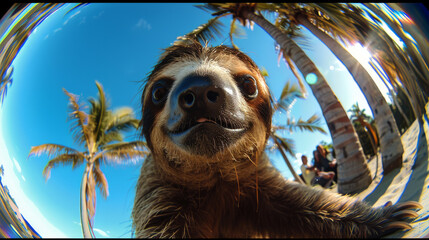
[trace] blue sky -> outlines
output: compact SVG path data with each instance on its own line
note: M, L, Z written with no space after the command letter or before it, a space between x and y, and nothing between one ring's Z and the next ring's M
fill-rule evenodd
M136 112L136 116L140 118L140 91L142 82L155 64L162 49L167 47L179 36L187 33L208 20L212 16L190 4L178 3L161 4L137 3L120 4L116 3L95 3L78 9L66 15L66 11L76 4L68 4L45 20L30 36L14 61L13 83L0 110L0 157L5 169L4 184L8 186L24 216L43 237L53 236L82 237L79 209L79 191L83 168L59 167L51 171L51 178L46 182L42 175L43 168L49 159L45 156L26 158L32 146L48 143L55 143L78 148L74 143L70 133L70 124L67 120L68 112L68 99L62 89L81 96L82 101L97 95L96 80L103 85L113 109L124 106L131 106ZM131 237L131 212L136 184L142 161L135 165L101 166L108 180L110 196L104 200L98 192L95 221L95 233L97 237ZM308 38L304 50L316 64L329 83L346 110L357 101L362 108L368 108L365 99L345 68L322 43L303 30ZM255 24L253 31L245 28L246 36L235 40L236 45L269 73L268 84L275 97L279 96L286 81L296 82L295 78L283 61L278 64L273 40ZM321 140L331 142L329 134L295 132L284 136L294 139L296 153L309 155ZM322 117L324 128L328 131L318 104L307 85L309 96L304 100L298 100L290 113L292 117L307 119L315 113ZM288 178L292 177L280 155L274 152L271 157L275 166ZM212 45L224 44L229 45L229 41L226 37L212 42ZM295 156L289 156L295 168L299 173L300 159L296 161ZM138 139L138 132L129 132L126 140ZM232 18L227 17L223 20L227 31ZM362 48L351 48L364 59ZM278 123L284 120L285 112L273 120Z

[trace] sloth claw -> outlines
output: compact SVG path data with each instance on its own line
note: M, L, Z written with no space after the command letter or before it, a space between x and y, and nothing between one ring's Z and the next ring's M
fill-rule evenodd
M388 235L398 230L408 230L413 228L408 222L404 222L409 218L415 218L419 216L419 215L416 211L423 208L421 204L415 201L410 201L398 204L392 205L391 201L389 201L384 204L384 208L390 207L391 209L393 206L393 212L385 219L381 225L382 227L380 234L384 236Z
M412 210L401 210L396 212L391 215L393 218L397 218L401 219L406 218L414 218L418 217L419 214Z
M421 204L415 201L408 201L397 205L396 211L398 211L408 209L421 209L424 207Z
M412 229L412 227L409 223L405 222L401 222L397 221L399 222L392 222L385 225L383 229L383 230L387 231L385 230L398 229Z
M392 222L385 225L382 230L382 236L385 236L394 232L397 230L407 230L412 229L412 227L409 223L403 222L399 222L400 221L396 222Z

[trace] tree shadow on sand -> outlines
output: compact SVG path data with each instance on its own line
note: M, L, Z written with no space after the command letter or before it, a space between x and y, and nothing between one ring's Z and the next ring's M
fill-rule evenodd
M428 147L426 138L423 127L422 125L418 125L418 138L416 148L413 152L413 156L411 160L414 162L411 174L403 192L397 202L414 201L419 201L425 182L427 171L415 171L418 170L427 169L428 165ZM384 195L389 187L396 176L402 169L398 168L393 170L388 174L383 176L380 182L373 191L364 198L364 201L372 205L376 203L378 199ZM427 121L426 113L424 116Z
M421 200L423 192L426 188L425 183L428 173L428 137L425 133L425 125L429 122L427 114L423 114L423 124L419 124L414 131L416 131L415 135L417 139L417 143L414 148L404 159L408 158L408 161L413 164L410 170L411 173L397 202L398 203L409 201L417 201L424 205L424 204ZM388 175L382 176L381 180L374 190L364 198L364 201L371 205L373 205L386 194L388 194L388 189L396 177L401 172L401 168L393 169ZM404 236L408 231L398 231L388 236L390 237L399 238ZM420 231L416 229L413 231Z
M425 182L428 172L428 152L427 137L424 131L423 126L420 126L420 133L417 146L417 152L415 155L415 161L412 167L412 172L408 182L403 192L398 201L398 202L415 201L420 202L423 206L425 203L420 201L423 190L425 187ZM390 236L391 237L400 238L404 236L406 232L402 231ZM428 119L427 114L423 114L424 120L425 120L423 124L428 124ZM422 219L418 220L423 216L419 216L415 221L421 221ZM427 215L425 218L427 219Z
M364 201L368 203L370 205L374 205L379 198L383 196L386 192L386 191L391 184L396 175L400 172L400 168L397 168L392 170L389 174L383 176L376 188L369 194L364 198Z

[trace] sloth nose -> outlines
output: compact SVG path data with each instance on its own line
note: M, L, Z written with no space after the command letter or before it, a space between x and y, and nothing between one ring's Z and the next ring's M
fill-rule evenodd
M196 112L202 110L215 113L221 111L225 108L226 94L226 86L220 81L212 77L208 76L204 76L190 75L184 79L182 83L177 87L177 98L179 107L183 110L187 112Z

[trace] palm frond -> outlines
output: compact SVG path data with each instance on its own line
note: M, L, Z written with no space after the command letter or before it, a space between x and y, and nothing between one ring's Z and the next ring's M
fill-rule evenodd
M275 102L273 102L273 108L275 112L279 109L283 110L288 113L290 112L292 108L295 103L297 98L303 98L301 91L298 88L296 84L291 84L290 82L286 82L286 83L283 89L279 100Z
M108 114L107 113L108 103L107 103L104 90L101 84L97 81L95 81L98 91L98 97L96 100L92 99L90 100L91 106L89 113L90 111L90 117L92 121L90 121L93 125L91 130L93 131L93 135L96 142L101 136L105 130L105 120Z
M96 141L98 147L108 144L114 141L119 141L119 142L123 141L123 132L125 131L134 130L138 128L139 124L139 120L134 118L134 113L132 109L128 107L122 107L114 112L108 111L105 118L105 122L103 124L103 130Z
M280 101L290 102L296 98L303 98L302 96L302 92L299 90L297 85L296 84L292 84L288 81L283 88L282 92L280 96Z
M367 23L361 21L355 17L360 13L359 9L351 9L352 5L347 5L340 3L309 3L306 5L310 6L315 14L309 16L313 23L319 28L332 34L334 38L339 39L343 41L346 40L352 43L364 36L358 31L356 31L356 25L357 23L361 24L361 27L366 28Z
M286 127L288 127L289 131L293 131L297 129L304 131L306 130L312 132L320 132L324 134L326 134L326 132L322 126L321 128L320 121L320 117L315 114L308 119L303 121L300 117L297 121L289 119L287 121Z
M283 31L284 31L284 30L289 28L291 24L289 19L285 17L280 17L276 18L276 19L274 23L275 26L279 28Z
M204 4L200 5L196 5L194 6L204 11L209 13L214 12L216 13L221 12L223 12L219 14L223 14L224 11L228 11L226 10L221 8L215 4Z
M269 77L269 74L267 70L263 67L261 67L260 70L262 76L266 78L267 77Z
M106 99L106 95L104 92L103 86L97 81L95 81L95 85L97 85L98 93L98 100L100 107L99 111L98 112L95 116L94 122L96 126L95 132L94 133L95 139L98 139L101 134L101 132L104 132L102 128L102 123L106 115L107 107Z
M94 178L96 185L100 190L104 198L107 198L108 194L109 195L107 178L105 176L103 172L101 171L99 161L97 161L95 165L93 170Z
M133 141L131 142L126 142L116 143L104 146L103 151L98 153L94 158L95 159L101 158L105 161L111 163L117 163L119 164L130 161L134 163L141 159L146 157L148 155L147 146L145 142L141 141Z
M113 142L122 142L123 140L123 135L121 132L117 131L110 131L106 133L97 141L97 146L102 149L104 148L104 146Z
M83 111L84 105L80 106L78 102L79 98L77 95L70 93L63 88L64 93L69 97L69 106L71 110L69 114L69 118L68 119L73 121L74 119L74 123L71 128L71 129L74 140L79 144L87 143L89 140L89 134L90 134L87 128L88 119L88 115L87 113Z
M118 109L114 112L112 114L108 119L105 131L107 132L114 131L124 131L136 129L138 128L139 120L134 117L134 112L132 108L127 107L123 107L119 109Z
M292 71L294 75L297 79L299 85L301 89L302 94L302 98L306 98L307 94L307 92L306 88L304 84L304 80L303 80L301 75L297 68L290 57L291 56L288 56L286 52L283 51L283 57L287 63L287 64Z
M29 154L27 158L28 158L34 155L39 156L43 153L46 153L48 156L48 158L62 154L75 154L80 155L83 157L85 156L80 152L75 149L61 145L57 144L44 144L40 145L31 147L30 153Z
M275 133L273 133L272 132L271 137L275 138L275 141L273 142L279 143L277 146L285 151L291 155L295 155L295 151L294 149L295 147L294 142L293 140L289 138L285 138L281 137Z
M7 94L8 86L11 86L13 82L12 76L13 74L13 70L14 70L13 66L12 66L8 68L4 77L3 75L0 81L0 89L1 99L0 103L2 103L4 102L4 98Z
M196 40L203 44L204 45L212 39L215 39L216 37L220 37L222 36L222 32L221 27L222 29L223 25L219 20L220 16L211 19L206 23L199 26L197 28L183 36L179 36L175 42L172 44L175 45L185 44L191 41Z
M260 2L262 3L257 3L256 6L255 10L265 12L271 13L274 12L278 12L279 8L279 5L275 3L274 3Z
M49 180L50 176L51 169L56 167L60 165L64 165L63 166L72 164L72 169L84 163L84 158L81 154L77 154L76 153L72 154L62 154L50 160L44 168L42 173L45 178L45 180Z
M236 23L236 19L234 18L231 22L229 34L230 41L232 46L234 47L232 48L239 49L234 43L233 38L233 34L236 30L237 29L237 25L234 23Z

